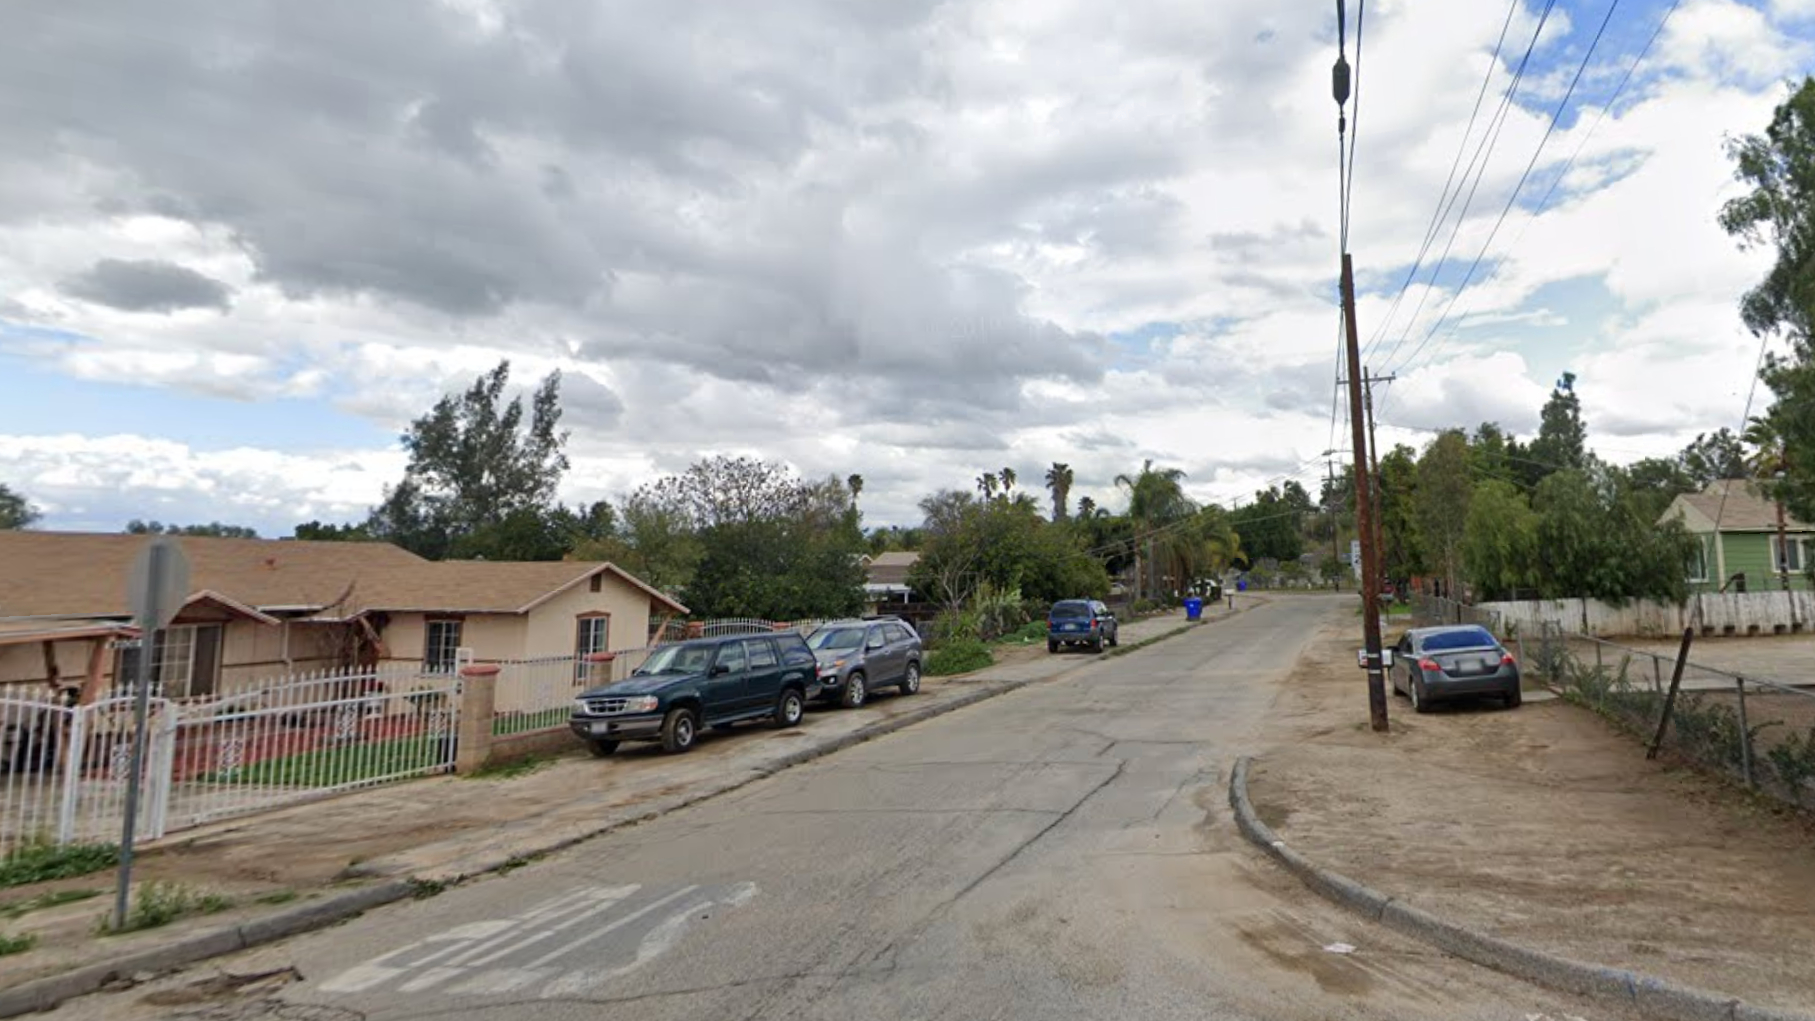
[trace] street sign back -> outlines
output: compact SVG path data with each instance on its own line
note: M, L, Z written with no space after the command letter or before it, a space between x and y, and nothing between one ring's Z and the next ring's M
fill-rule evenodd
M128 580L128 594L136 625L145 633L166 627L179 612L189 594L190 574L189 561L175 538L168 536L153 536L135 560Z

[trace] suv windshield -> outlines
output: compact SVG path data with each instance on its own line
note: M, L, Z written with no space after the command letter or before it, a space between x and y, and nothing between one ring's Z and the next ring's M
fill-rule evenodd
M1081 602L1061 602L1053 605L1050 616L1054 618L1082 618L1091 616L1088 604Z
M864 629L852 628L839 628L821 631L814 634L808 641L809 646L816 650L843 650L859 648L864 642Z
M677 645L659 649L650 656L643 666L636 670L636 674L658 674L699 673L705 670L711 658L712 648L708 646L695 646Z
M1485 629L1471 628L1464 630L1439 633L1425 636L1422 641L1422 650L1429 652L1465 649L1490 648L1496 645L1495 639Z

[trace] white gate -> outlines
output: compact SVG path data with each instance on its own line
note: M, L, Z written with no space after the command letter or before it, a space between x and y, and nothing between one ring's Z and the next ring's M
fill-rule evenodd
M454 675L423 676L413 671L320 675L279 681L256 690L188 702L151 698L147 718L147 746L136 829L141 841L218 819L265 811L308 799L453 770L460 698L460 680ZM121 837L135 733L134 699L122 696L75 708L46 699L0 697L0 859L34 844L116 843Z

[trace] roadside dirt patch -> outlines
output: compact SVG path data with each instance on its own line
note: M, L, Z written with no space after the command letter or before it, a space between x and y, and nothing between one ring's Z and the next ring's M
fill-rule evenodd
M1282 690L1250 790L1260 815L1307 857L1437 915L1564 956L1650 973L1772 1007L1815 1007L1815 964L1806 949L1815 932L1815 822L1676 765L1645 761L1643 748L1587 711L1560 701L1531 701L1511 712L1485 701L1415 716L1406 700L1391 698L1392 733L1378 736L1368 729L1365 675L1355 666L1355 621L1332 613Z

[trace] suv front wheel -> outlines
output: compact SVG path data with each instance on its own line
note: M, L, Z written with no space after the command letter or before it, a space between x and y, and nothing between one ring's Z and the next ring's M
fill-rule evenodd
M688 708L677 708L670 711L665 718L661 732L661 742L665 751L672 754L678 754L690 751L697 741L698 716L694 711Z
M867 701L867 679L862 671L853 671L847 680L841 693L840 702L843 708L859 708Z
M779 729L793 727L799 724L804 716L804 700L800 691L794 688L784 689L778 698L774 714L774 726Z

